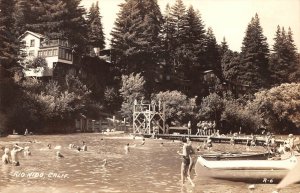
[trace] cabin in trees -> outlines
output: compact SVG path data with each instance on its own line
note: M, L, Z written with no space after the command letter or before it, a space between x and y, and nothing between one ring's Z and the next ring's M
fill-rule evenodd
M203 79L208 86L209 88L209 92L221 91L223 94L229 91L236 97L241 97L246 94L248 94L252 92L252 88L248 85L237 83L232 82L227 80L222 80L222 82L214 72L213 70L208 70L203 72Z
M27 31L22 35L20 36L20 40L23 44L22 52L25 57L23 64L24 68L23 72L25 77L38 77L53 76L53 72L55 67L59 64L64 65L73 65L73 56L72 47L68 40L58 39L50 39L43 35L31 31ZM43 65L38 62L34 62L37 64L33 64L34 58L44 58L47 63Z

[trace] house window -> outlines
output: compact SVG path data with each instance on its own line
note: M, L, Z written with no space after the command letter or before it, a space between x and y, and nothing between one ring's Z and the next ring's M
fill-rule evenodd
M43 52L43 56L45 56L46 58L47 54L47 50L44 50Z
M38 51L38 56L42 56L42 51Z
M57 49L53 49L53 56L57 56L58 54L58 50Z
M52 50L48 50L48 56L52 56Z
M61 49L61 58L64 59L65 59L65 49Z
M34 47L35 45L35 40L33 39L31 40L30 41L30 47Z
M34 50L30 50L28 54L28 56L32 57L33 55L34 57Z
M72 61L72 55L73 54L69 53L68 60Z

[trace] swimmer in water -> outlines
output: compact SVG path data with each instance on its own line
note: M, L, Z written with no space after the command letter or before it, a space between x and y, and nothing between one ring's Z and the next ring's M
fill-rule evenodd
M2 163L5 164L9 164L10 163L9 156L9 150L10 149L6 148L4 150L4 155L2 157Z
M81 150L86 151L87 151L87 146L85 142L83 140L82 144L83 142L83 145L81 149Z
M24 149L24 156L30 156L31 154L30 149L29 151L29 146L26 146Z
M125 154L128 154L129 150L129 143L128 143L124 146Z
M16 166L19 166L20 165L18 157L19 152L25 149L19 146L17 145L19 144L15 144L13 147L13 149L11 151L11 156L12 164Z
M107 163L107 159L104 159L103 162L102 167L105 167Z
M59 158L64 158L64 157L58 150L56 153L56 157Z
M49 144L47 145L48 149L51 149L51 144Z

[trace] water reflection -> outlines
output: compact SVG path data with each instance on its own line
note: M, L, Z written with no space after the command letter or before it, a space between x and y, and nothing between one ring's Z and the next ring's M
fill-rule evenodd
M25 157L20 153L20 160L21 166L17 167L0 165L0 192L25 193L39 192L44 193L49 192L53 193L86 192L170 192L224 193L229 192L235 193L248 192L248 185L243 183L233 183L201 178L200 176L195 177L194 181L197 187L193 188L188 184L182 187L180 183L180 171L181 159L176 153L180 148L181 143L176 143L169 141L163 141L164 145L160 146L162 140L150 140L146 139L146 143L141 146L142 140L116 137L107 137L97 134L78 134L73 135L22 137L18 139L1 138L0 146L11 145L18 142L21 146L30 146L32 156ZM67 148L70 143L79 145L84 140L88 146L88 152L79 151ZM56 156L57 150L46 148L49 143L54 147L59 145L63 147L59 150L65 157L57 160ZM136 147L131 147L130 152L125 155L124 147L128 142L131 146L136 144ZM271 190L275 185L261 186L266 190ZM41 143L27 143L34 140ZM103 165L105 159L107 164ZM195 175L193 171L192 176Z

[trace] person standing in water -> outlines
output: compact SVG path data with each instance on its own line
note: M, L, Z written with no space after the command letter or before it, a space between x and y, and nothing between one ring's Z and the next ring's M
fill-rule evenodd
M2 157L2 162L3 164L7 164L10 163L9 157L8 153L9 155L9 150L10 149L6 148L4 150L4 155Z
M11 156L12 164L16 166L19 166L20 165L18 157L18 153L23 150L25 149L19 146L17 145L19 144L15 144L12 150L11 151Z
M83 151L87 151L87 146L85 142L83 140L82 144L83 142L83 145L81 149Z
M129 150L129 143L128 143L124 146L125 154L128 154Z
M182 186L185 182L186 177L194 188L194 186L195 186L193 182L190 177L190 172L192 168L193 161L192 160L192 156L191 156L194 152L193 148L192 148L190 139L182 138L183 145L182 152L181 154L179 151L177 153L181 156L182 156L181 174L181 176Z

